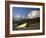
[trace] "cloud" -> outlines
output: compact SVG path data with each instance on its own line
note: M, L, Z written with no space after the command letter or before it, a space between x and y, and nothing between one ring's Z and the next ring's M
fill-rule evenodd
M14 16L14 20L19 21L21 21L23 19L32 19L38 17L40 17L40 11L34 11L30 12L27 16L20 16L19 14L16 16Z
M24 16L22 16L18 14L15 16L14 15L14 20L19 21L23 20L21 19L26 19L26 17Z
M27 18L33 19L32 18L40 17L40 11L31 11L33 12L29 13Z
M14 20L18 20L19 21L21 16L18 14L15 16L14 15Z

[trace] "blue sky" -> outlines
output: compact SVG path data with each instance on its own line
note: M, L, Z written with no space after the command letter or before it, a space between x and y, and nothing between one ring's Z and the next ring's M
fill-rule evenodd
M17 7L13 7L13 16L16 16L18 14L21 16L25 16L29 13L34 10L38 10L39 12L39 8L27 8Z
M40 11L40 8L30 8L18 7L13 7L13 17L18 15L22 17L20 18L27 17L30 12L31 14L31 11Z

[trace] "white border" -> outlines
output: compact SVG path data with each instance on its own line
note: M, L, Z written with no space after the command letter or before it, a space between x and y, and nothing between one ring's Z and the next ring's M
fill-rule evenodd
M30 5L22 5L14 4L10 4L10 34L17 34L28 33L37 33L42 32L42 21L43 23L42 18L43 13L42 12L42 6ZM13 29L12 26L12 7L20 7L31 8L40 8L40 30L25 30L15 31L11 30Z

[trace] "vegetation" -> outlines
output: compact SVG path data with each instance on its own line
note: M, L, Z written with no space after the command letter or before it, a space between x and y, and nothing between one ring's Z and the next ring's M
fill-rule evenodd
M17 21L13 19L13 30L29 30L40 29L40 17L32 19L22 19L22 21ZM26 23L27 23L25 27L23 28L18 28L19 24L20 25Z

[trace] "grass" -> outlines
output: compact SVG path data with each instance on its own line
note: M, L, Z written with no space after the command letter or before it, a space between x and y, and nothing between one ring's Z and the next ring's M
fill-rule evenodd
M13 30L29 30L40 29L40 18L36 18L34 19L27 19L29 20L24 19L21 21L17 21L13 20ZM25 27L21 28L17 27L20 25L25 24L23 23L27 23Z

